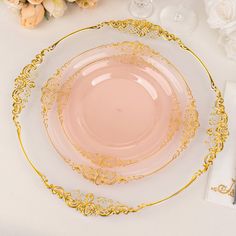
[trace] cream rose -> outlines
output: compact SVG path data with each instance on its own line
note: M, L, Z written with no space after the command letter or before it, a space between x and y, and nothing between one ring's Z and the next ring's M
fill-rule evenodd
M209 0L211 1L206 1L206 9L208 14L208 18L207 21L211 28L216 28L220 29L224 28L225 25L235 20L236 20L236 1L234 0Z
M232 22L227 25L226 25L224 29L220 31L219 43L223 46L226 52L228 58L229 58L236 61L236 21L235 21L233 22Z
M4 1L9 7L13 9L17 9L20 10L25 4L19 0L4 0Z
M64 0L44 0L43 3L43 4L45 8L50 14L50 15L54 17L58 17L63 16L65 11L66 11L67 7L67 6Z

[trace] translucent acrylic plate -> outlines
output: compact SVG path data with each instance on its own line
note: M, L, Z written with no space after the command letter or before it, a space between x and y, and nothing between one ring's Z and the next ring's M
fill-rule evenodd
M184 78L171 63L149 47L137 42L123 42L118 44L105 45L85 52L66 63L50 78L42 89L42 103L43 117L48 134L53 145L66 162L75 170L86 178L98 184L110 184L126 182L134 179L138 179L156 172L164 167L179 156L194 135L199 125L195 103L190 90Z
M228 135L227 119L221 94L205 65L198 56L177 37L158 26L146 21L132 20L110 21L76 31L64 37L39 53L22 71L15 81L15 88L13 92L13 120L17 130L19 141L25 157L48 189L54 194L63 199L69 207L74 208L85 215L109 215L114 214L136 212L146 207L161 203L177 195L187 188L209 169L217 155L223 148L224 143ZM45 128L45 122L49 122L45 116L42 120L42 116L49 112L46 107L42 110L41 98L42 94L41 88L44 87L44 93L46 88L45 84L55 71L67 62L74 62L70 60L75 57L86 51L105 45L117 43L119 44L125 41L134 42L138 41L142 45L146 45L161 55L169 61L179 72L174 72L184 77L188 86L181 80L177 80L183 92L178 93L176 87L168 80L169 76L164 76L176 97L180 103L181 111L186 110L189 99L186 99L188 87L194 99L191 104L198 112L198 121L200 125L194 138L183 152L179 153L179 157L155 174L125 184L97 185L93 182L87 180L71 168L60 156L49 140ZM64 127L63 131L72 148L77 142L87 150L95 151L95 146L81 143L84 139L78 136L74 137L69 133L68 124L75 122L70 119L70 109L76 110L76 105L73 101L81 98L82 93L75 92L81 87L80 81L86 87L86 80L79 74L75 79L73 86L68 90L76 97L71 98L64 104L63 96L58 96L57 86L53 94L44 98L43 102L52 106L53 114L64 119L59 121L58 125ZM155 157L150 150L145 148L145 155L137 155L134 148L132 158L141 162L151 159L156 166L150 166L155 170L158 166L151 157ZM105 141L101 146L99 141L100 146L96 146L96 150L103 150L105 154L110 154L111 147ZM61 78L58 88L64 90L68 81ZM83 160L97 168L98 164L86 159L86 155L82 155ZM98 173L91 172L95 181L99 177ZM121 136L117 135L114 140L120 139L121 143L125 143ZM77 71L71 69L72 74L64 78L71 78ZM129 161L129 155L125 156L125 151L121 157ZM96 134L109 135L98 130ZM153 104L148 94L148 104ZM59 106L60 102L63 106L62 114ZM116 170L121 171L121 167L115 166ZM181 120L182 128L184 118L182 114ZM171 140L168 145L176 144ZM129 170L128 175L135 174ZM91 82L86 89L90 90ZM156 157L161 154L157 150ZM51 99L54 93L55 101ZM144 88L139 85L143 93ZM94 104L89 98L88 102ZM154 104L152 109L157 109ZM128 103L129 109L132 103ZM184 193L180 196L184 199ZM115 113L120 112L118 108ZM137 124L141 124L138 119ZM104 124L106 129L108 124Z

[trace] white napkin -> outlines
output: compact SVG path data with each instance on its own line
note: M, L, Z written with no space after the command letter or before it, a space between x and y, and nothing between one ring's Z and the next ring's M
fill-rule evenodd
M213 166L209 172L207 188L206 195L206 200L216 203L231 207L236 209L236 205L232 204L234 199L236 178L236 83L228 81L226 85L224 96L226 110L228 114L229 118L229 132L230 134L225 144L225 146L222 152L218 154Z

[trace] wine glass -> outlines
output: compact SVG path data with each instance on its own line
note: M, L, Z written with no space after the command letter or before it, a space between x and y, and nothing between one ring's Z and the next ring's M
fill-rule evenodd
M191 6L192 2L184 0L177 4L173 5L168 5L164 8L162 10L160 14L161 25L168 30L176 34L181 35L188 34L192 32L196 27L198 22L197 14L196 13Z
M130 2L129 9L130 13L136 18L142 19L150 17L152 15L154 7L153 5L153 1L151 0L131 0Z

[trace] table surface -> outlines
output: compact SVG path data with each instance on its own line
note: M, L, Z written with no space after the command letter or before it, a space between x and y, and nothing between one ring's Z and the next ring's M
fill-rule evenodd
M136 235L187 236L204 235L209 236L236 235L236 229L235 225L236 215L236 210L204 201L204 195L207 179L206 174L188 190L168 203L153 208L147 209L139 213L125 216L114 216L106 218L96 217L83 217L75 211L66 207L62 201L56 201L55 196L49 195L39 183L38 179L32 175L32 171L23 159L17 140L15 129L11 120L11 93L14 79L25 64L40 50L63 35L80 27L91 25L103 20L131 18L127 8L128 0L100 0L101 2L96 8L89 10L80 10L76 8L71 8L64 17L42 23L36 30L26 30L19 25L17 16L11 13L3 3L0 7L0 61L1 69L0 92L0 115L1 119L0 126L0 184L1 188L0 201L0 236L6 236L15 235L19 236L38 235L88 235ZM197 52L199 56L203 58L213 75L219 87L223 89L226 80L236 81L236 63L227 59L223 50L217 43L217 33L209 28L206 23L206 18L202 1L198 1L196 8L200 18L198 27L191 36L183 36L184 41ZM156 1L156 10L150 20L155 23L159 23L158 13L167 1Z

